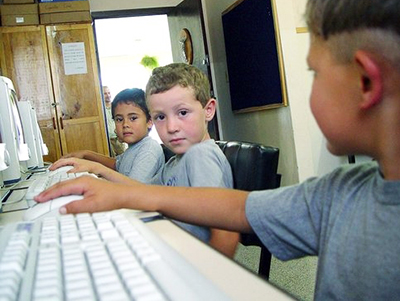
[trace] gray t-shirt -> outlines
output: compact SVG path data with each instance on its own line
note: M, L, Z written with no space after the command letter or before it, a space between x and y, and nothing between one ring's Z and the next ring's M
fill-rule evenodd
M162 171L155 180L153 184L172 186L201 187L220 187L233 188L233 179L230 164L221 150L214 140L210 139L192 146L185 154L173 156L165 165ZM210 229L180 222L176 222L182 227L203 241L208 242L210 238Z
M149 183L154 176L159 172L160 172L165 162L164 154L162 148L158 142L147 135L137 143L129 145L128 149L123 154L116 156L116 170L126 176L143 183Z
M274 256L282 260L286 260L311 255L318 255L318 268L315 292L315 300L391 300L400 298L400 181L388 181L383 179L376 162L370 162L363 164L344 166L321 178L312 178L301 184L272 191L251 192L246 202L246 214L249 222L256 233Z

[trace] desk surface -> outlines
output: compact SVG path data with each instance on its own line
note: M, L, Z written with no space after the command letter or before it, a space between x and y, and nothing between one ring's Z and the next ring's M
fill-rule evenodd
M209 278L229 296L234 300L292 300L290 297L267 282L258 276L244 268L232 260L211 248L206 244L195 238L168 220L158 220L148 224L150 228L156 232L159 236L191 263L201 272Z
M232 260L218 252L185 231L169 220L163 219L161 220L156 220L146 223L149 227L169 245L178 252L189 262L208 278L214 282L218 287L234 300L293 300L289 296L252 272L249 271ZM15 222L22 221L24 210L20 210L0 214L0 226Z

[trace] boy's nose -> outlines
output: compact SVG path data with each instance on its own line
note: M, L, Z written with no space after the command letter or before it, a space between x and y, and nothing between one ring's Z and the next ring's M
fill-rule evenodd
M129 123L127 119L123 119L123 125L124 129L125 127L129 127Z
M170 132L176 132L178 128L177 125L177 124L173 118L169 118L167 121L167 131Z

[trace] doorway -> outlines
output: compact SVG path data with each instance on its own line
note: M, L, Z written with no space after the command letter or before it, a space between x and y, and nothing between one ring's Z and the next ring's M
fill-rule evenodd
M171 44L168 21L166 14L154 15L95 19L95 32L99 63L100 75L102 85L110 88L112 98L120 91L127 88L140 88L144 90L152 69L145 66L143 58L151 58L151 61L156 63L156 66L162 66L173 62ZM149 135L161 143L154 126Z

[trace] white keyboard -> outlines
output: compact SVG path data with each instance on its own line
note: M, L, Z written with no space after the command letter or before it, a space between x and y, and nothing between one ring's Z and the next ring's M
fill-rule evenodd
M70 166L67 167L62 167L56 170L48 172L38 176L30 183L28 188L26 192L25 199L27 200L31 200L37 195L51 186L59 182L78 177L85 175L89 175L91 176L98 177L94 174L86 172L72 173L66 172L74 167Z
M226 295L152 231L144 223L131 213L124 214L120 211L104 213L69 215L40 219L33 222L24 222L5 225L0 234L0 300L205 300L229 300Z

